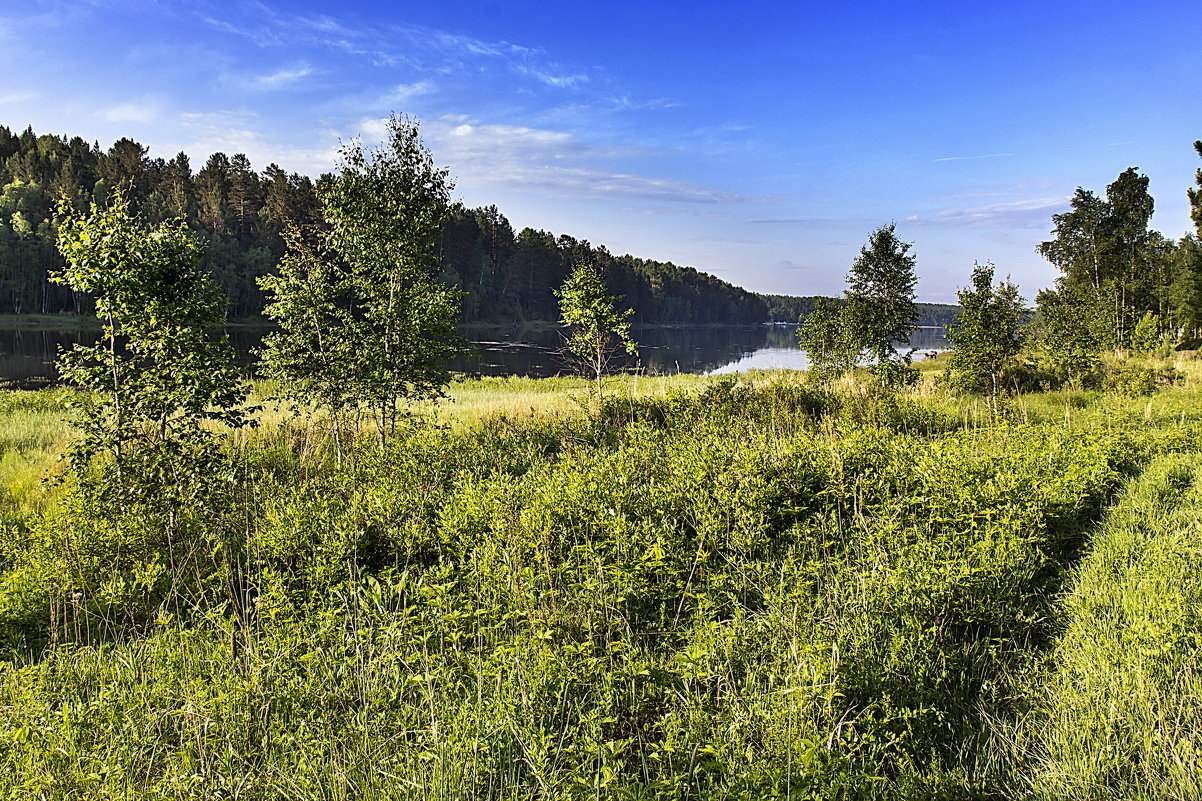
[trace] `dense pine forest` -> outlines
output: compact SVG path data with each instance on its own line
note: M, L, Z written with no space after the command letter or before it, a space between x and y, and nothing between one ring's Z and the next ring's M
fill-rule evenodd
M772 294L759 295L768 303L769 322L792 323L804 319L814 311L820 301L827 299L823 296L807 296L803 297ZM950 304L928 303L915 303L920 326L945 327L954 323L960 307Z
M287 172L274 163L257 172L244 154L215 153L195 172L188 154L181 153L168 160L150 157L146 146L124 137L106 150L81 138L36 133L29 127L19 134L0 125L0 314L49 314L85 311L86 299L47 279L63 265L55 246L54 213L56 200L64 196L80 212L92 201L105 201L119 186L138 213L151 223L179 217L205 238L204 265L229 299L228 315L233 318L257 318L266 302L255 280L273 270L286 249L281 235L288 223L311 224L319 222L315 189L322 180ZM767 299L692 268L625 255L617 256L584 240L528 228L517 231L495 206L471 209L457 203L449 210L439 243L445 282L461 291L461 320L466 323L500 323L557 320L559 311L553 290L562 284L575 262L585 258L602 270L607 286L636 310L634 322L665 324L763 323L769 319Z

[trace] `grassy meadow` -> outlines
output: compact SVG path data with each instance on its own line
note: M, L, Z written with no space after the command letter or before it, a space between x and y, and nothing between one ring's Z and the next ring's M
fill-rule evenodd
M630 376L611 380L600 407L580 379L475 379L452 384L449 401L417 409L407 431L380 453L369 438L336 468L322 421L297 419L266 404L259 427L230 439L239 475L180 526L187 539L168 539L137 511L105 520L82 520L68 488L47 480L69 435L57 392L0 393L0 796L16 799L1191 799L1202 792L1202 361L1180 355L1167 386L1131 369L1111 390L1066 390L990 400L953 396L934 386L941 360L923 364L923 383L897 394L851 379L823 388L794 373L755 373L735 379Z

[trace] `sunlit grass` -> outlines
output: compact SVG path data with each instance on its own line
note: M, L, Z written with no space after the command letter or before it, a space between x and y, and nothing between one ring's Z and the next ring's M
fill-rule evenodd
M43 481L52 471L69 438L69 429L66 422L66 412L62 404L62 393L56 390L26 391L0 391L0 524L18 524L44 512L53 501L53 494L47 491Z
M538 416L582 416L596 409L597 401L593 381L577 377L535 378L513 377L458 378L448 386L447 398L438 402L414 405L413 412L420 417L457 426L468 425L484 419L502 416L511 419ZM672 393L698 387L712 380L698 375L681 374L662 376L624 374L606 377L603 390L605 399L642 398L663 398Z
M1198 612L1202 599L1202 460L1194 454L1160 458L1140 479L1132 483L1093 538L1088 553L1075 574L1063 610L1064 634L1054 654L1054 667L1038 714L1031 719L1032 778L1037 797L1052 799L1185 799L1202 797L1202 625Z
M324 415L295 415L266 381L252 391L259 428L239 432L238 506L201 520L215 607L157 609L132 626L93 597L118 598L166 557L124 533L131 521L85 529L118 558L89 575L57 572L61 547L13 536L4 559L42 546L41 561L0 572L0 609L10 648L0 666L0 788L58 797L452 798L759 797L853 798L1042 797L1194 797L1199 773L1190 743L1202 742L1196 615L1198 506L1179 463L1156 468L1128 494L1144 511L1090 537L1122 482L1160 454L1197 452L1202 430L1202 386L1196 361L1175 356L1182 379L1147 396L1072 389L997 399L952 395L925 380L895 396L859 373L818 389L801 371L759 371L733 376L618 376L607 381L605 417L584 378L455 380L446 400L413 408L414 420L382 456L364 419L364 446L337 469ZM9 493L0 523L20 535L20 520L52 515L39 474L68 436L52 392L0 395L0 477ZM89 613L103 621L108 643L78 630ZM1123 774L1123 759L1147 767ZM1077 599L1059 603L1069 581Z

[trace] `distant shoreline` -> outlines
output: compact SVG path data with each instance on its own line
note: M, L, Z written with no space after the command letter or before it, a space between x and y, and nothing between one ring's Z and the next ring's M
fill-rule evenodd
M0 328L71 330L93 330L100 328L100 320L90 315L58 314L29 314L15 315L0 315ZM633 327L641 329L753 329L766 326L785 327L798 327L800 323L793 321L768 321L761 323L632 323ZM464 331L529 330L547 331L561 329L562 325L556 322L532 320L519 322L475 322L458 324L459 329ZM276 323L264 318L236 318L225 321L223 328L274 328ZM943 330L945 325L917 325L916 329L931 330Z

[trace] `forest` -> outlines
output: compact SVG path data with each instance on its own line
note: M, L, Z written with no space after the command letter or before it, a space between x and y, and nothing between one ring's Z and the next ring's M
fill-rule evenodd
M169 160L149 158L146 146L124 137L105 150L78 137L37 134L30 128L18 133L0 125L0 314L81 313L89 300L47 280L63 263L55 247L54 210L58 197L66 197L80 211L91 201L105 201L117 187L148 221L180 218L205 238L204 265L227 297L230 318L259 317L266 301L256 281L273 270L286 249L282 236L287 225L319 222L315 188L329 176L313 179L283 170L274 163L257 172L243 154L214 153L195 173L188 155L181 153ZM757 324L770 319L764 298L692 268L627 255L617 256L589 242L530 228L517 231L495 206L471 209L455 204L448 210L438 244L444 282L462 292L460 320L465 323L553 322L559 315L553 289L561 285L575 262L583 258L599 266L611 291L624 296L635 311L635 323L674 324Z

